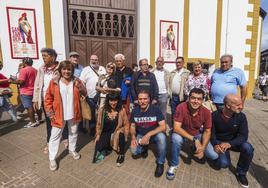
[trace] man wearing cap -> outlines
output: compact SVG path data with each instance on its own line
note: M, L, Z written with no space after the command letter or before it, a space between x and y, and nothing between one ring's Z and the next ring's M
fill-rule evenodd
M75 52L76 51L71 51L69 54L69 58L70 62L74 65L74 76L77 78L79 78L83 69L83 66L79 64L79 53Z

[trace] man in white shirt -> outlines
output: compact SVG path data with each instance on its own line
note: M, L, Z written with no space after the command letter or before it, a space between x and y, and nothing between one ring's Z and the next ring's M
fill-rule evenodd
M182 57L177 57L176 60L176 69L174 70L170 73L169 86L169 94L171 98L170 105L171 105L172 119L176 109L177 105L183 102L184 102L184 95L183 90L185 83L188 78L190 71L184 68L183 69L184 63L184 58Z
M158 97L158 102L157 102L160 109L166 120L166 116L168 97L169 80L170 74L168 70L164 69L164 61L163 57L158 57L156 61L156 68L153 69L152 72L155 75L159 90Z
M100 75L105 74L106 74L106 71L104 67L99 65L99 63L97 55L91 55L90 60L89 66L86 66L82 71L80 77L80 81L81 79L84 83L86 87L88 96L87 99L87 101L91 109L92 115L92 119L90 123L93 124L97 123L96 122L95 115L95 110L97 106L96 96L97 92L96 89L96 85L98 81ZM95 124L94 127L95 129ZM94 99L95 97L95 101Z

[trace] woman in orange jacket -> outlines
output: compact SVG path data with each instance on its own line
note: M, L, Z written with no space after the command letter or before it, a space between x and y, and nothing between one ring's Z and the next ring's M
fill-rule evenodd
M75 78L74 77L74 68L70 61L65 60L61 62L58 68L59 74L60 76L51 80L45 96L44 106L48 116L50 118L52 127L50 140L49 141L49 150L50 170L55 171L57 168L56 157L58 150L63 130L65 126L68 126L69 134L69 152L73 157L76 160L80 159L80 155L76 151L76 145L78 133L77 131L78 125L81 120L80 94L86 96L86 90L81 81Z

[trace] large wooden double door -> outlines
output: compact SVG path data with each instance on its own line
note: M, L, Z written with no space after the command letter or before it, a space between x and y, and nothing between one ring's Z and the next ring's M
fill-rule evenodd
M80 60L82 65L88 65L89 61L90 55L95 54L99 57L99 61L101 65L105 65L109 62L114 60L114 55L118 53L124 54L126 58L126 62L129 66L134 63L136 63L136 27L136 1L134 0L69 0L68 3L69 30L70 36L70 51L77 51L80 55Z

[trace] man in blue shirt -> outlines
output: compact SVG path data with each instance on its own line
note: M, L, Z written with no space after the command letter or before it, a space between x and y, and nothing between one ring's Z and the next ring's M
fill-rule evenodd
M228 168L231 163L230 155L229 150L240 152L239 159L237 165L236 174L238 182L244 187L248 187L248 181L246 175L253 157L253 152L254 150L251 144L247 142L248 138L248 126L247 119L244 113L241 112L243 107L241 97L235 94L227 94L224 99L224 108L214 112L212 115L212 128L211 143L214 147L215 152L217 152L219 156L216 162L217 166L221 168Z
M211 89L212 101L216 104L217 108L223 108L224 104L223 103L224 97L228 94L237 94L237 88L239 85L240 89L240 93L242 100L243 104L247 94L247 82L245 78L244 72L241 69L233 67L232 64L233 59L232 55L230 55L226 54L226 55L221 56L220 61L221 65L220 69L216 69L213 74L211 80Z
M148 154L147 152L149 143L155 143L157 150L157 156L156 160L157 166L155 172L155 177L160 177L163 173L166 154L166 137L165 133L166 129L166 125L164 117L159 108L155 105L150 104L150 96L149 92L145 90L141 90L138 95L138 107L134 108L131 114L131 126L130 130L131 138L131 144L130 148L133 156L134 157L140 154L144 158L146 158Z
M78 53L74 51L73 51L69 53L69 59L74 66L74 76L77 78L79 78L81 73L83 69L83 66L79 64L79 53Z

